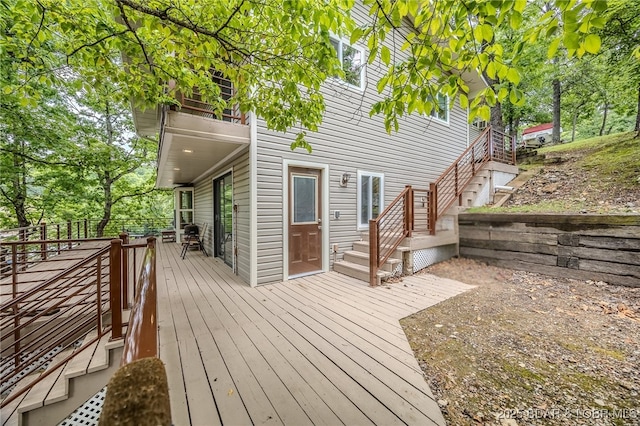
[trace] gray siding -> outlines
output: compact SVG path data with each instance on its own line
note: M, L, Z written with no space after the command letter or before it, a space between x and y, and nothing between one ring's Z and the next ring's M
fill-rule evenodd
M451 164L467 146L467 113L457 105L451 110L448 125L424 116L414 115L401 119L399 133L385 133L383 118L379 116L369 117L370 106L380 98L376 89L376 83L386 68L382 63L376 62L366 68L367 84L364 92L349 88L337 81L326 82L324 89L326 108L323 124L317 133L308 133L308 140L314 148L311 155L302 150L291 152L289 147L295 136L294 132L285 134L268 131L263 121L258 122L257 172L258 220L258 284L283 280L283 175L283 159L329 164L330 171L330 213L329 224L330 244L339 243L339 253L351 249L353 241L359 239L361 233L357 230L356 203L356 176L358 170L384 173L385 205L392 201L407 184L424 189ZM353 176L346 188L339 186L340 177L346 172ZM362 22L368 18L365 11L354 11L354 17ZM332 219L334 210L342 212L339 219Z
M210 255L213 255L213 192L212 179L233 167L233 202L238 205L238 210L236 222L237 229L234 229L238 250L237 259L238 275L248 284L250 280L250 196L249 173L249 153L248 149L240 155L223 166L214 171L194 186L195 210L195 220L197 224L208 223L208 229L204 238L205 243Z

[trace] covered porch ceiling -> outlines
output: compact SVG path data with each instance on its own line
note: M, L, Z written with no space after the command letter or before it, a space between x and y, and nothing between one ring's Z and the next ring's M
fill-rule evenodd
M250 133L249 126L244 124L237 124L175 111L167 111L165 123L161 133L156 188L172 188L178 186L192 184L222 165L250 144Z

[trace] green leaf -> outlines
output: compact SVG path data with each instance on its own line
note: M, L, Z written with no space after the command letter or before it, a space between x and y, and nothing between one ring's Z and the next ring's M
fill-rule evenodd
M461 93L459 95L459 101L461 108L465 109L468 108L469 104L469 102L468 98L465 94Z
M488 24L483 24L481 28L482 28L482 33L484 40L488 41L488 42L492 41L493 37L493 28Z
M550 59L554 57L557 52L560 42L560 38L556 38L550 43L547 54L547 58Z
M382 62L386 65L389 65L391 58L391 53L389 48L385 45L384 44L381 48L380 53Z
M518 12L513 12L510 17L510 21L509 22L512 29L518 29L522 23L522 15Z
M356 27L352 32L351 36L350 37L350 44L355 44L362 36L364 32L362 28L358 27Z
M598 53L600 49L601 45L601 41L600 37L596 34L590 34L585 38L584 45L584 49L588 52L594 54Z
M575 33L565 33L564 37L563 38L564 43L568 50L569 49L575 49L579 48L580 44L579 39L579 35Z

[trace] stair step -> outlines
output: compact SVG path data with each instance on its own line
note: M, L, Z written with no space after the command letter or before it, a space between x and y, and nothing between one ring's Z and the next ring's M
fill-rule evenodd
M342 260L344 261L334 262L334 269L335 271L366 282L369 282L369 268L364 266L349 262ZM390 272L386 271L377 271L378 283L383 279L392 275Z
M93 343L88 347L81 349L87 344L83 343L90 341L98 336L97 330L95 329L88 333L83 342L82 347L78 350L82 349L82 351L72 359L69 363L66 374L68 378L78 377L87 373L87 370L95 351L98 346L99 340Z
M369 241L355 241L353 244L353 250L365 253L369 253ZM404 252L410 251L409 247L402 246L398 246L394 252L391 257L401 259ZM390 247L388 244L380 246L385 248Z
M111 336L111 333L105 333L98 342L94 355L91 360L89 364L87 369L87 373L91 373L97 371L108 368L109 362L109 350L106 346Z
M48 395L50 394L54 387L55 383L59 381L60 377L64 374L64 365L47 376L35 385L33 387L21 403L18 409L18 413L29 411L44 405ZM60 352L52 358L52 365L56 364L74 352L74 348L70 347Z
M357 251L345 251L344 254L344 261L345 261L367 267L369 266L369 254ZM382 265L381 269L385 271L392 272L395 268L397 264L402 263L402 260L394 258L390 258Z

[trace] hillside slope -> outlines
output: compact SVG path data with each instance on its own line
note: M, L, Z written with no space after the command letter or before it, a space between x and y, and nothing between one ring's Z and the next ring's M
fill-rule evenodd
M640 214L640 138L634 137L636 133L631 132L590 139L566 144L545 147L538 150L538 155L519 161L521 168L532 176L515 192L510 200L501 208L492 209L493 213L499 211L573 213L607 213Z

